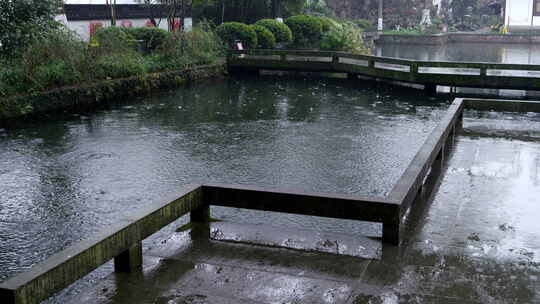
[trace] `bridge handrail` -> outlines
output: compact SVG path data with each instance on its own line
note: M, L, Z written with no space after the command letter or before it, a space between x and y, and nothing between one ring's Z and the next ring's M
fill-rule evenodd
M506 70L529 71L540 71L540 65L530 64L488 63L490 62L468 62L446 61L427 61L406 59L390 57L367 55L356 54L341 52L326 51L306 50L277 50L255 49L250 49L246 50L235 50L230 52L231 55L251 55L268 56L275 55L286 56L325 57L331 57L353 59L357 60L372 61L379 63L383 63L430 68L451 68L468 69L491 70Z

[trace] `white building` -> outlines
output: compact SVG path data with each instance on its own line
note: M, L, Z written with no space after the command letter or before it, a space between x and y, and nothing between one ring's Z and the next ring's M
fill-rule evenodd
M57 16L57 20L67 24L68 28L74 31L84 40L89 40L92 32L97 28L110 26L111 22L111 13L110 6L103 4L105 0L97 1L92 1L92 4L88 4L89 0L85 0L85 4L68 4L71 3L80 3L73 0L64 5L64 10L65 16ZM147 6L134 4L118 4L121 3L134 3L129 0L121 1L117 0L116 11L117 20L115 25L126 27L135 27L154 26L152 19L155 21L155 26L167 30L168 26L167 20L168 10L164 7L160 6L156 6L150 9ZM188 31L192 28L191 7L187 6L184 23L185 30ZM175 23L180 24L179 17Z
M536 30L540 30L540 0L506 0L505 9L505 25L509 31Z

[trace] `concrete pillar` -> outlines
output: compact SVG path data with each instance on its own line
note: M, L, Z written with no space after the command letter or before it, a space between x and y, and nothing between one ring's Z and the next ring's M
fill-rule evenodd
M191 211L190 213L191 227L192 227L191 232L191 239L208 239L210 236L210 205L204 205L200 207Z
M454 127L455 128L455 132L458 132L462 130L463 128L463 111L459 114L458 121L457 121Z
M136 271L142 269L142 243L138 242L130 247L130 248L120 253L118 256L114 257L114 266L116 272L121 272L128 273Z
M433 84L425 84L424 87L424 89L427 95L432 96L436 95L437 91L437 85Z
M15 291L13 290L4 289L0 288L0 303L13 304L17 303L16 302L16 298Z
M446 150L446 145L443 144L441 148L441 149L437 155L436 159L433 165L432 166L433 169L438 169L442 170L442 169L444 165L445 153L446 153L445 148Z
M400 239L400 227L399 222L383 222L383 242L395 245L399 245Z

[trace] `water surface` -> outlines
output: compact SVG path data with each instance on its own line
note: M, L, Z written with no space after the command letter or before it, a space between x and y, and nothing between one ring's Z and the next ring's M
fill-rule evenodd
M540 64L540 44L511 44L489 43L450 43L445 45L386 44L377 46L375 53L379 56L391 57L427 61L454 61L477 62L505 63L514 64Z
M56 252L114 222L118 218L183 187L187 184L210 182L253 185L320 192L365 195L386 195L412 159L447 107L446 101L425 97L422 92L384 87L374 88L367 84L343 80L317 79L264 78L259 80L228 80L196 85L165 94L138 100L127 100L96 112L70 115L33 123L27 123L14 130L0 130L0 281L26 269ZM380 226L317 218L216 208L213 216L236 222L261 223L351 233L380 234Z

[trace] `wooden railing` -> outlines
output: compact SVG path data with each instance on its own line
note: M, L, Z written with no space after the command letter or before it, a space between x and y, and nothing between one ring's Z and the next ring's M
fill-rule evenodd
M245 50L243 51L231 51L228 61L229 70L233 72L268 70L325 72L335 72L346 73L353 77L359 75L388 80L420 84L431 90L437 85L455 87L467 87L501 89L540 90L540 65L467 62L454 62L424 61L351 54L339 52L316 51L278 50Z

